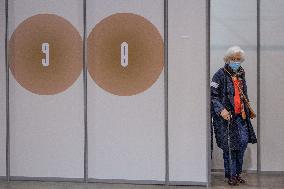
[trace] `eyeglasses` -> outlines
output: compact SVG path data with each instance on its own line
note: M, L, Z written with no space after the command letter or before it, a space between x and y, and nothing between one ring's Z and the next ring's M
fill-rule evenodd
M238 57L231 57L230 60L235 61L241 61L242 59Z

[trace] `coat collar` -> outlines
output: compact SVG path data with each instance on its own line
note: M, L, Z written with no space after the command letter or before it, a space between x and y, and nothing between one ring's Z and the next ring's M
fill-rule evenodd
M231 76L238 76L236 77L241 78L243 79L245 74L245 72L243 68L241 66L237 72L234 72L231 67L227 64L225 64L224 67L225 70L226 68L225 73ZM227 73L228 72L230 73Z

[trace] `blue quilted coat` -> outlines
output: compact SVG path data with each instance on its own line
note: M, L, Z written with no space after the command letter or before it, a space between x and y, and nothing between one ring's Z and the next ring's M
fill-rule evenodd
M211 84L211 116L212 120L211 131L211 138L213 134L212 130L214 129L217 145L219 147L223 150L228 150L228 142L227 137L228 139L227 131L228 121L224 120L220 115L221 111L225 108L230 112L231 112L233 116L230 127L230 144L231 150L240 150L240 138L238 129L235 125L234 118L234 85L230 75L222 68L215 73L212 79ZM257 139L252 125L250 119L250 112L247 106L245 104L245 111L247 116L246 121L248 127L249 135L249 143L256 143ZM238 75L243 81L243 91L248 100L247 91L247 87L245 77L245 72L241 67ZM229 72L233 74L233 73L229 66L226 63L225 67ZM213 150L213 143L211 139L211 146Z

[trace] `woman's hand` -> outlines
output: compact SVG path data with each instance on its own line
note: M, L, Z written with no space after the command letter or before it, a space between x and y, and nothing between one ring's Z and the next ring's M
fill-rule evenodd
M221 117L222 115L223 119L228 120L226 121L230 120L230 113L225 109L224 108L221 112Z

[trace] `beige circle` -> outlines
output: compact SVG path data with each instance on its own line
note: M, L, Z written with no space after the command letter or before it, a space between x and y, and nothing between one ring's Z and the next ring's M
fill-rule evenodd
M157 28L148 20L141 16L130 13L117 13L106 18L99 22L91 32L88 37L88 42L87 46L88 54L88 70L90 75L99 86L110 93L121 96L128 96L140 93L151 87L159 77L163 69L164 59L164 49L163 40ZM125 68L121 63L121 45L124 41L128 44L128 64Z
M13 33L9 43L9 59L11 72L19 84L26 89L33 93L41 95L50 95L59 93L65 90L75 82L79 76L82 70L82 61L83 57L82 48L82 39L78 31L65 19L59 16L51 14L40 14L31 17L22 22ZM45 59L49 58L49 64L44 65L41 59ZM42 52L43 48L48 49L44 43L48 43L49 47L49 51Z

